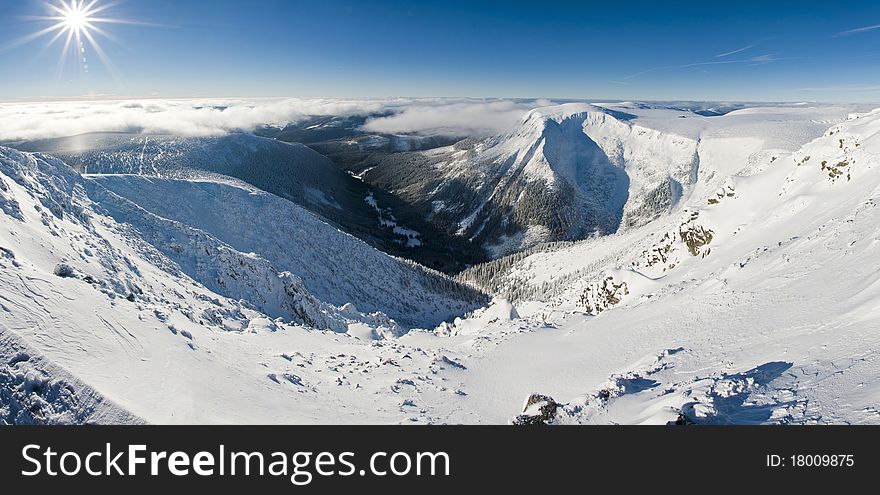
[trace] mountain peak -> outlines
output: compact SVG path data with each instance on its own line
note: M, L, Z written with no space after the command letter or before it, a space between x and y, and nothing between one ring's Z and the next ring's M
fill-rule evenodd
M531 110L523 119L522 125L527 125L537 123L545 123L549 121L560 123L565 120L576 118L584 118L584 120L591 117L595 119L603 120L610 117L605 109L588 103L567 103L563 104L541 107Z

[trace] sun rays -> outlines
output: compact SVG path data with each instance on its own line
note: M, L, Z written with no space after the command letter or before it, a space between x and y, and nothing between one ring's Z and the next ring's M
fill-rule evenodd
M55 22L50 28L54 34L49 43L49 48L62 38L64 42L58 67L59 74L64 72L66 64L72 61L84 72L89 72L89 56L93 52L110 71L114 71L112 64L98 41L97 36L101 36L109 39L108 35L99 25L117 22L111 18L99 16L102 12L111 7L111 3L99 4L99 0L92 0L88 2L84 0L60 0L58 4L48 4L54 15L46 19Z
M88 73L90 69L90 57L95 56L115 78L119 75L101 45L102 40L116 41L101 25L112 24L140 24L109 15L108 11L118 3L99 0L53 0L45 3L47 15L28 17L30 21L49 24L33 33L16 40L5 48L10 48L43 39L48 39L44 51L60 45L61 50L57 68L58 77L72 68L82 73Z

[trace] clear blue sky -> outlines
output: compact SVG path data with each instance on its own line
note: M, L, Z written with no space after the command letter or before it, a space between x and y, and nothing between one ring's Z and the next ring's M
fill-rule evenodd
M100 25L115 41L97 37L116 71L108 69L87 46L88 72L70 61L59 73L58 64L63 42L46 49L49 36L18 46L15 41L52 24L32 18L48 14L41 0L0 0L0 99L71 97L88 94L133 96L473 96L573 98L869 101L880 102L880 1L815 2L676 2L458 1L210 0L130 0L116 4L98 16L143 23Z

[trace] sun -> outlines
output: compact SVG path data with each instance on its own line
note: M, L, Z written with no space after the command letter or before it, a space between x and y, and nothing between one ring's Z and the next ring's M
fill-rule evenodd
M46 48L50 48L59 44L63 45L56 75L59 79L70 68L71 62L79 69L80 73L89 73L91 58L97 58L110 75L120 83L123 79L121 73L115 68L101 44L105 40L121 45L120 41L103 29L107 25L130 25L154 27L164 27L164 25L142 22L121 18L116 14L120 0L42 0L45 11L45 15L29 16L24 18L44 25L36 31L0 47L0 52L44 38L48 38Z
M30 19L47 25L35 32L13 42L10 46L22 45L41 38L49 38L47 48L63 42L58 68L58 76L73 62L82 72L89 73L89 58L93 53L111 73L117 73L99 42L99 37L115 41L101 26L107 24L139 24L132 21L120 19L107 13L117 3L100 0L49 0L44 3L48 15L28 17Z
M71 36L88 36L92 32L101 32L95 25L101 23L114 22L110 19L95 16L107 7L98 4L98 0L92 0L87 3L86 0L60 0L59 4L47 4L54 15L48 18L49 19L58 22L49 29L59 31L62 35L67 34Z
M96 38L96 34L107 36L97 25L103 23L112 23L113 19L96 16L105 9L107 5L100 5L98 0L60 0L57 4L51 3L47 5L54 15L47 19L56 22L46 30L55 33L49 44L53 44L58 40L64 38L65 42L58 70L62 71L66 63L72 59L76 59L80 68L85 72L89 72L88 47L109 67L110 63Z
M83 4L74 3L67 5L66 3L63 8L64 14L60 16L66 29L73 32L79 32L90 27L91 18L88 10L85 9Z

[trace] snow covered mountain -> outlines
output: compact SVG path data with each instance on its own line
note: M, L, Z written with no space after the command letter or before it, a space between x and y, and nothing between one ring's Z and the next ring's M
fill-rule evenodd
M352 217L364 224L375 224L374 219L362 203L366 191L358 182L339 170L326 158L301 144L290 144L241 133L212 137L185 137L118 133L114 134L96 133L20 144L19 149L50 153L61 158L81 172L92 174L132 174L170 178L185 178L223 176L235 178L282 197L334 221Z
M511 383L523 398L540 391L535 403L552 404L543 422L620 423L878 423L878 369L880 272L874 268L880 246L880 111L855 115L794 152L770 152L758 155L741 140L725 138L704 139L701 144L714 152L701 154L704 174L681 212L613 236L545 249L535 253L499 261L470 273L473 278L492 278L497 292L516 298L520 316L537 315L561 331L510 339L484 357L493 364L475 372L490 380L516 372L509 364L551 351L557 367L573 379L549 380L550 373L520 374ZM531 408L522 421L541 416L540 408ZM465 321L448 332L470 332ZM583 390L583 382L595 383L595 389Z
M58 160L42 155L0 150L0 422L319 423L601 423L658 424L880 423L880 332L880 270L875 268L880 250L880 110L846 116L843 108L748 108L715 117L681 116L683 110L619 104L539 109L507 136L425 153L443 173L482 163L485 177L494 177L496 161L481 162L474 157L504 157L512 172L486 184L503 196L535 181L551 196L568 183L578 204L601 212L600 193L622 193L613 234L540 246L465 270L459 278L493 293L493 301L434 272L385 255L340 232L290 202L229 180L100 175L83 177ZM670 201L645 200L665 182L670 184ZM499 207L490 219L519 218Z
M370 313L383 313L409 328L415 327L430 328L442 321L463 314L480 306L486 299L478 292L454 282L445 276L411 262L391 257L330 226L311 213L284 199L252 188L210 181L196 181L152 178L135 175L90 175L90 191L107 213L119 221L133 226L143 235L154 233L148 238L155 247L179 263L181 241L169 235L169 226L182 226L213 238L250 258L259 257L277 269L289 272L299 279L308 291L321 301ZM195 278L217 293L251 301L259 294L234 292L235 276L213 274L209 259L194 259L196 267L206 267L210 272Z
M853 107L797 106L744 107L739 105L690 106L621 102L615 103L568 103L531 110L514 131L483 140L470 139L445 148L369 158L360 164L360 176L371 185L389 190L411 206L410 217L420 214L425 221L485 249L490 258L497 258L548 242L581 240L596 235L607 235L635 228L680 208L684 199L694 192L704 159L712 162L715 148L702 142L720 143L722 138L737 141L755 154L795 149L819 135L832 123L841 121Z
M103 349L110 353L155 352L144 346L145 332L163 331L195 352L199 332L269 332L290 324L372 339L399 336L415 326L428 327L486 304L485 296L438 273L389 256L332 227L291 202L251 188L217 182L176 179L149 179L137 176L84 177L56 158L0 148L0 292L3 338L11 348L31 349L10 354L0 381L3 397L0 419L11 421L45 419L53 406L61 407L54 419L93 418L88 411L70 409L77 400L65 388L45 389L29 375L15 372L48 346L62 351L61 362L94 356ZM40 405L47 392L60 403ZM35 389L37 402L22 409Z
M680 200L684 189L694 182L698 165L695 140L634 125L612 115L627 116L585 103L571 103L532 110L516 129L507 134L480 141L462 142L453 147L410 155L399 164L389 161L364 172L364 180L382 185L427 210L430 221L487 249L493 258L544 242L583 239L595 234L606 235L625 227L641 225L670 210ZM414 163L421 173L403 172L400 168L412 168Z
M245 133L239 133L210 137L187 137L122 133L94 133L68 137L16 143L16 148L23 151L48 153L61 158L80 172L91 174L122 174L164 178L193 179L205 178L223 182L242 182L290 201L314 213L343 230L386 252L418 261L422 264L450 271L459 270L475 257L465 255L466 249L451 250L450 246L458 248L461 243L428 224L421 222L413 226L397 220L391 212L394 198L383 191L373 188L339 168L329 159L303 144L289 143ZM323 134L318 129L307 132Z

